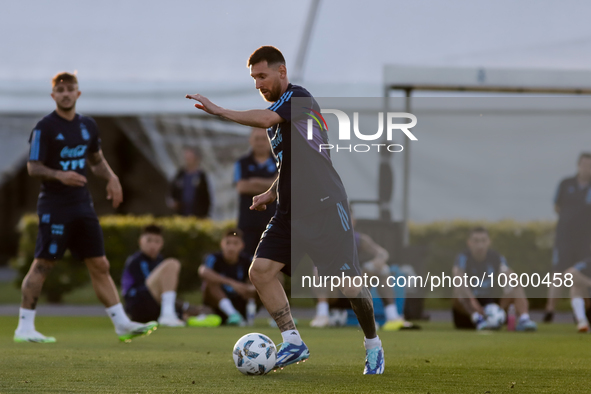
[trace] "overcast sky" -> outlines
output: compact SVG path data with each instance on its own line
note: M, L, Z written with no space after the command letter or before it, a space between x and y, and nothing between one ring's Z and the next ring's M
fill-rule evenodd
M59 70L78 70L80 76L88 80L161 81L204 81L242 85L250 83L245 66L247 56L260 45L269 44L279 47L287 57L288 67L295 57L308 13L309 1L226 0L214 1L176 1L134 0L119 1L32 0L24 2L4 2L0 16L0 80L44 80ZM380 83L384 63L431 65L529 67L572 69L587 69L591 67L591 2L555 0L485 1L464 0L430 1L322 0L312 38L305 68L305 80L312 82L359 82Z

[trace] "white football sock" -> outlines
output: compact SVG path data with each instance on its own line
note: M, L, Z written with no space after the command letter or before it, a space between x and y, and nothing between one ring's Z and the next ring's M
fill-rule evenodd
M583 298L572 298L571 301L571 305L576 319L578 323L582 323L587 321L585 310L585 303Z
M522 321L530 320L530 317L528 313L524 313L520 315L519 320Z
M365 343L364 341L365 349L367 350L372 349L376 347L381 347L382 345L381 341L378 335L374 338L370 339L365 338Z
M388 321L398 320L402 318L401 317L398 313L397 306L393 303L386 306L385 306L384 310L387 322Z
M128 325L131 321L126 314L123 307L121 303L112 306L108 308L106 308L106 312L111 319L116 329L123 328Z
M160 316L176 316L175 309L176 295L176 291L168 291L161 294L161 311Z
M476 324L480 319L484 317L479 313L477 312L475 312L471 315L471 319L472 323Z
M236 309L234 307L231 301L227 298L222 298L224 299L220 300L218 305L219 309L223 311L227 316L229 316L233 314L238 313Z
M29 309L21 308L19 310L19 322L16 331L23 332L28 332L35 331L34 319L37 311Z
M298 331L296 330L289 330L282 332L283 341L286 342L293 344L297 346L300 346L303 342Z
M316 316L328 316L329 314L329 307L328 302L324 301L320 302L319 301L316 307Z

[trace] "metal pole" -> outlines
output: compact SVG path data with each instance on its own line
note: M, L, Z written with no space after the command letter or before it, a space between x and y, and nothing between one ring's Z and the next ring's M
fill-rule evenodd
M393 196L393 191L395 188L394 181L395 183L394 172L392 169L392 156L386 149L381 149L379 155L379 160L378 183L376 191L378 195L377 202L379 213L379 219L389 221L393 220L390 206ZM389 107L389 87L385 87L384 90L383 113L387 115ZM382 140L383 144L388 144L387 136L385 134Z
M293 72L291 73L294 82L301 83L303 79L303 73L304 63L310 40L312 31L317 14L320 2L320 0L311 0L309 11L303 33L294 64Z
M408 227L409 215L409 194L410 172L410 147L411 143L409 142L404 148L404 162L403 185L403 208L402 212L403 230L403 246L409 246L409 231ZM412 91L410 87L405 89L405 112L410 113L411 111L411 95Z

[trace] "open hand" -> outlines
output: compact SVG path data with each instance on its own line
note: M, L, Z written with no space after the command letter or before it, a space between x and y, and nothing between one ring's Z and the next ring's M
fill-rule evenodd
M220 107L212 103L209 99L204 96L200 94L188 94L184 97L198 101L195 107L213 115L219 115L221 111Z
M107 195L107 200L112 200L112 204L113 208L117 208L121 204L123 200L122 188L118 178L114 176L109 179L106 187Z

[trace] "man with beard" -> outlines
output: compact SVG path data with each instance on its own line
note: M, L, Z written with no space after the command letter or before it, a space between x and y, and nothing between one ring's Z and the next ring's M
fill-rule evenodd
M251 210L264 211L273 201L278 200L277 210L262 236L249 272L251 281L256 288L261 300L279 328L284 341L278 352L276 367L280 368L307 359L309 351L295 326L286 294L276 274L281 271L291 276L292 264L297 265L304 253L312 259L321 276L346 276L350 278L361 276L347 200L347 194L327 152L319 152L319 144L326 144L328 140L327 131L318 124L307 130L308 110L319 115L320 109L317 102L307 90L300 86L289 84L285 59L277 47L263 46L254 51L248 59L247 66L258 90L266 101L273 103L269 108L244 111L229 110L216 105L201 94L187 95L186 97L197 101L196 107L208 113L251 127L267 128L273 151L278 163L279 177L267 191L254 197ZM348 298L364 333L366 354L364 374L382 374L384 370L384 354L381 341L376 333L372 298L367 287L356 287L350 285L340 287L341 292ZM292 98L306 103L292 113ZM306 138L307 133L313 134L311 139Z
M129 341L133 337L150 334L157 326L156 322L142 324L131 321L125 313L116 288L109 272L109 263L105 256L102 230L94 210L92 199L86 185L87 181L86 174L88 165L95 175L106 180L107 199L112 201L113 208L117 208L123 200L121 184L102 154L97 125L93 119L76 113L76 102L80 95L77 78L74 74L63 72L53 77L51 95L56 103L56 110L38 122L31 134L29 159L27 165L29 175L42 180L38 204L39 228L35 251L35 258L22 283L22 301L19 313L19 323L14 336L14 342L54 343L56 338L47 337L36 331L34 323L36 306L44 282L48 274L68 248L76 258L84 261L89 271L93 286L99 300L105 305L107 313L114 325L116 333L121 341Z

